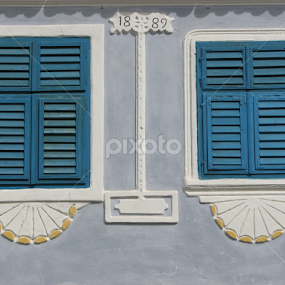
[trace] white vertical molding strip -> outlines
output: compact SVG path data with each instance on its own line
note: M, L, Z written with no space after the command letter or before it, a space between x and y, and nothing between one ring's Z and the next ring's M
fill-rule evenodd
M105 218L106 222L142 223L176 223L178 220L178 200L177 191L150 191L146 190L146 176L145 153L146 148L145 141L145 117L146 83L146 63L145 40L146 34L150 31L155 32L166 32L171 33L173 32L171 24L174 19L158 13L152 13L148 15L143 15L138 13L128 14L122 14L118 12L109 21L114 25L111 29L111 33L133 32L136 36L136 189L131 191L105 191ZM119 199L119 204L111 206L111 199ZM112 215L113 210L118 210L120 215ZM170 198L171 202L171 206L165 201Z
M138 32L136 36L136 58L137 62L136 77L136 135L137 146L136 159L136 187L140 194L146 190L146 178L145 155L144 149L145 145L145 109L146 85L145 62L145 32Z

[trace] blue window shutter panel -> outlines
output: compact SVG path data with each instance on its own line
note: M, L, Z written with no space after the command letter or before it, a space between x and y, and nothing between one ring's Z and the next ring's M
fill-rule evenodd
M214 43L208 44L204 44L200 43L202 46L202 56L200 59L201 63L202 75L201 77L202 87L204 90L227 89L246 89L245 64L245 46L240 46L234 47L227 44L221 44L217 45ZM199 42L198 47L199 49Z
M90 38L18 38L0 38L0 188L27 187L80 187L88 187L90 183L89 178L90 160L89 156L90 146L90 121L89 117L90 101Z
M248 172L247 157L247 132L246 109L246 97L244 92L233 95L229 94L204 94L204 108L203 112L204 116L204 158L206 158L206 164L204 167L204 174L244 174Z
M31 43L23 40L19 39L17 41L9 39L2 39L0 43L0 91L18 91L22 92L31 90Z
M253 162L252 173L264 173L271 174L285 173L285 93L275 93L268 94L256 93L251 93L253 105L252 104L254 137L253 140L255 152L254 163Z
M260 89L285 88L285 42L269 42L265 44L258 43L251 44L249 59L249 63L252 71L251 89Z
M271 42L197 42L197 93L198 125L198 145L199 175L201 179L228 178L283 178L285 174L285 94L284 90L285 84L285 41ZM240 57L239 52L242 52L242 67L237 68L233 66ZM239 99L240 105L240 126L237 125L238 106L234 107ZM233 74L228 73L229 68L236 69ZM221 82L229 77L230 81ZM236 78L242 79L240 84ZM236 140L240 136L240 141Z
M83 39L69 38L71 39L62 38L60 39L56 39L40 40L34 43L37 57L34 62L33 75L35 82L33 86L33 90L38 91L63 91L82 90L86 90L86 70L87 54L90 48L88 39Z
M85 163L85 155L86 149L82 147L82 140L84 140L86 135L85 124L85 96L77 94L68 95L60 94L52 95L40 95L38 99L39 111L39 127L38 131L39 143L39 157L38 178L41 183L52 184L63 183L65 184L76 183L83 184L86 180L83 170Z
M31 99L30 95L2 95L0 98L0 183L9 185L12 184L26 184L30 183L30 144L31 134L30 136L31 128Z

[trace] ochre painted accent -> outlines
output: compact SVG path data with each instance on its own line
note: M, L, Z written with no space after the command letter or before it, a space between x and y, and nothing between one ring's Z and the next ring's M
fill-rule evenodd
M54 230L50 235L51 239L53 239L62 233L62 231L60 230Z
M41 237L37 237L34 242L34 243L39 244L45 242L47 242L47 238L42 236Z
M256 243L260 243L268 241L268 238L265 236L261 236L256 239Z
M64 230L70 225L71 221L70 219L66 220L65 220L62 225L62 229Z
M275 231L272 235L272 239L274 239L278 237L284 233L281 231Z
M226 234L233 239L237 239L237 237L236 233L230 230L226 231Z
M70 215L74 216L76 214L77 210L75 206L72 206L69 211Z
M0 222L0 232L2 228L2 224Z
M248 243L252 243L253 241L250 237L246 236L244 236L242 237L238 240L244 242Z
M216 207L214 205L210 205L212 214L214 216L215 215L217 211L216 212Z
M222 230L224 226L224 225L222 220L217 218L216 220L215 218L215 221Z
M25 237L20 237L17 242L23 244L30 244L31 242L31 240L29 238Z
M14 241L15 237L13 233L10 231L6 231L2 233L3 236L12 241Z

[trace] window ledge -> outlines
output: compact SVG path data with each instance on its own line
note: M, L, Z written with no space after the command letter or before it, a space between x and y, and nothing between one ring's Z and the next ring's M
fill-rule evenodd
M190 179L185 178L184 183L184 189L187 196L222 195L264 195L285 194L285 180L283 179L274 180L256 179L214 179L210 180Z

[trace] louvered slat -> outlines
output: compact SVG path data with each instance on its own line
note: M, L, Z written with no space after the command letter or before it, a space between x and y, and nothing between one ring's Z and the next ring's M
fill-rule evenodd
M15 88L12 90L17 90L17 88L21 88L21 89L30 87L30 47L22 47L20 42L18 46L6 46L8 47L2 46L0 48L0 90L11 90L11 88Z
M63 173L76 174L76 170L74 166L76 166L76 160L75 156L76 152L76 133L72 135L64 135L62 132L57 134L44 134L44 173L60 174ZM74 119L76 116L76 108L75 110L76 102L72 103L64 103L58 104L44 103L44 130L52 131L53 126L59 126L67 128L71 126L73 127L76 126L76 122ZM61 109L67 110L65 115L62 119L58 119L56 115L54 120L50 119L51 115L50 109L59 110L58 112L52 110L52 114L55 115L58 113L59 117L62 113ZM55 155L54 151L58 151L63 149L66 153L67 158L58 157L50 158L50 155Z
M30 125L30 100L29 96L17 96L13 95L5 100L0 100L0 180L5 184L17 183L14 180L21 180L20 183L28 183L29 179L29 157Z
M245 59L245 52L244 48L237 49L225 48L227 49L219 48L206 48L202 50L202 82L203 88L210 89L227 89L238 88L240 89L245 88L245 73L244 69Z
M82 127L82 118L81 114L83 105L82 104L82 96L74 95L72 100L69 95L61 95L61 99L51 99L52 95L46 97L48 98L41 98L39 115L40 119L39 134L39 180L51 180L50 183L57 183L53 179L65 179L64 183L68 183L68 179L81 179L81 162L82 158L81 139L84 134L84 127Z
M247 150L246 125L245 114L246 116L245 101L245 95L236 96L212 95L204 96L205 105L204 120L204 137L206 138L204 141L204 157L207 157L207 168L204 172L209 174L244 173L247 169L247 163L246 156Z
M274 173L285 173L285 113L284 109L285 105L285 95L252 95L254 98L254 121L255 137L254 141L255 147L255 173L261 173L271 171Z
M276 88L285 86L285 52L282 47L278 49L279 44L276 45L274 50L273 46L269 49L264 48L260 49L252 49L253 72L252 85L253 88Z
M81 46L44 46L44 45L40 47L40 88L45 87L53 88L54 87L62 87L63 90L70 87L80 87L81 83L81 71L80 67L81 63Z

